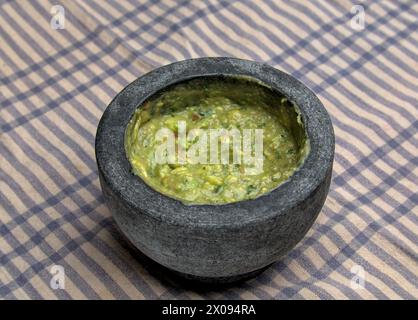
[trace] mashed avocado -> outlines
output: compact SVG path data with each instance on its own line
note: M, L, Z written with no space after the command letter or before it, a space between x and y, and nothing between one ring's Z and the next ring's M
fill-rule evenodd
M261 84L245 78L219 77L209 77L189 80L172 86L153 96L137 109L126 129L125 138L125 146L127 157L135 174L157 191L188 204L222 204L255 198L270 191L289 178L305 158L309 148L302 122L295 106L278 93ZM175 156L169 156L166 151L165 163L155 155L161 153L161 148L171 137L175 141ZM201 152L194 153L201 156L200 163L186 157L193 148ZM256 147L256 133L262 132L261 149ZM218 137L219 141L211 140L211 133L224 129ZM215 162L210 152L214 150L211 146L218 147L216 154L219 161ZM245 141L250 142L250 153L246 153L243 147ZM245 154L252 154L252 162L245 162L243 158ZM236 136L225 134L230 132L241 133L241 137L234 140ZM162 138L160 134L162 128L173 135L168 134ZM245 140L244 131L254 134ZM262 150L260 155L254 155L258 151ZM256 167L261 170L248 170Z

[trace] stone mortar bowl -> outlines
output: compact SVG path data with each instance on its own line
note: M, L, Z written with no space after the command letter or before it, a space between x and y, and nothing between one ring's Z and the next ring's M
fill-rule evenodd
M279 259L295 246L304 236L312 225L324 204L330 185L335 146L333 129L329 116L319 99L304 85L293 77L266 64L232 58L201 58L177 62L154 70L138 78L117 95L107 108L100 121L96 136L96 156L100 180L105 200L118 226L133 245L149 258L161 265L189 279L213 283L222 283L245 279L254 276ZM197 77L220 76L247 76L258 80L277 91L298 106L310 144L310 151L304 162L288 180L272 191L255 199L220 205L188 205L159 193L150 187L140 178L132 173L124 148L124 133L133 113L146 99L167 86Z

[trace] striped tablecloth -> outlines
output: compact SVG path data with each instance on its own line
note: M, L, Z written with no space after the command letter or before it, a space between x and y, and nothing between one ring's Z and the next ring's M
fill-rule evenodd
M60 7L54 7L58 1L3 1L0 5L0 297L4 299L199 299L311 299L418 298L418 1L357 1L326 1L173 1L59 1ZM199 56L230 56L266 62L300 79L318 95L332 117L336 136L336 156L330 193L323 209L312 229L293 251L256 279L233 287L200 292L180 287L154 276L137 260L121 237L103 201L99 185L94 152L95 130L103 111L114 96L131 81L154 68L171 62ZM53 276L64 275L65 283L54 278L51 273L52 266L61 266Z

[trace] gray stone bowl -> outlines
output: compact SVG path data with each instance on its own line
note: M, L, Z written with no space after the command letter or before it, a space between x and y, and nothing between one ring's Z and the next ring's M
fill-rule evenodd
M245 279L256 275L291 250L304 236L312 225L321 210L329 190L335 146L333 129L329 116L319 99L304 85L293 77L266 64L232 58L201 58L181 61L156 69L134 81L118 94L106 109L99 123L96 136L96 156L101 186L105 200L120 230L139 251L156 263L187 278L212 283L222 283ZM124 132L135 110L149 97L167 86L195 77L220 75L247 76L257 79L281 93L298 106L310 144L310 152L302 165L289 179L271 192L252 200L220 205L188 205L159 193L150 187L140 178L132 173L124 148Z

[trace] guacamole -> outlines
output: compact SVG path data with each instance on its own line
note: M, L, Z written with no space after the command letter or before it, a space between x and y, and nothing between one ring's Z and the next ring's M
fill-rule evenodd
M186 204L223 204L256 198L272 190L288 179L304 160L309 150L309 143L297 108L283 96L262 84L248 78L222 77L206 77L193 79L173 85L149 98L136 110L125 132L125 150L133 172L151 187L163 194L181 201Z

